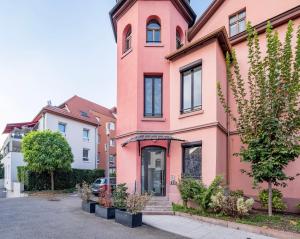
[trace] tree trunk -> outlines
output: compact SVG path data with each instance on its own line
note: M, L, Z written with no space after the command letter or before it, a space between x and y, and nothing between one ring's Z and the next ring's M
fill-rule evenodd
M272 216L272 184L270 180L268 183L268 215L271 216Z
M52 170L50 174L51 174L51 191L54 191L54 173Z

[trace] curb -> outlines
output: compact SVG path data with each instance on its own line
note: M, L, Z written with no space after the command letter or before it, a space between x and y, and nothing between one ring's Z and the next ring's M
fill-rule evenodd
M261 227L250 225L244 224L218 219L193 215L185 213L179 212L175 212L175 215L180 216L199 221L213 224L226 227L231 228L238 230L241 230L249 232L263 235L273 237L280 239L300 239L300 234L291 232L277 230L275 229Z

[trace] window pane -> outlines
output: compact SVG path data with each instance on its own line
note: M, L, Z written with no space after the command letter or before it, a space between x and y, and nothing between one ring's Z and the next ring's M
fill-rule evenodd
M89 130L85 129L83 131L83 138L88 139L89 137Z
M156 42L160 42L160 30L156 30L154 36L154 41Z
M230 16L229 23L231 24L236 22L237 21L237 17L235 16L231 17Z
M247 21L243 20L239 22L239 33L245 31L246 29L246 22Z
M157 21L153 20L152 22L151 20L147 26L148 29L160 29L160 26Z
M184 173L183 171L184 176L189 177L191 177L199 179L201 178L201 146L196 146L194 147L184 148L184 159L183 157L184 163Z
M201 83L202 85L201 78L201 68L199 67L194 69L194 108L200 107L202 103L201 100L202 96L201 95L201 87L202 89Z
M161 85L161 78L155 78L154 81L154 114L157 115L161 115L162 110L160 109L162 108L161 103L162 98L161 93L162 88Z
M147 33L147 42L153 42L153 31L152 30L148 30Z
M239 16L238 15L239 19L241 19L245 18L246 14L246 12L244 11L238 14L240 15Z
M190 71L183 73L183 111L190 110L191 108L191 71Z
M145 78L145 115L152 115L152 78Z
M66 131L66 125L61 123L59 123L58 127L60 132L63 133L67 132Z
M236 23L230 26L230 36L233 36L237 34L237 23Z

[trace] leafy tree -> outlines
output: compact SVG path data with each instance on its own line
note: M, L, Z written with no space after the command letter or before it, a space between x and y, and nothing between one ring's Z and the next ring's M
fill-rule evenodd
M28 169L32 171L40 173L47 172L51 175L51 190L54 191L54 172L59 169L67 171L71 170L71 164L73 161L73 157L70 146L64 137L60 133L48 131L33 131L28 134L23 138L22 143L22 151L24 155L24 161L28 163Z
M250 23L247 24L248 40L248 57L249 67L247 81L242 78L237 60L235 51L230 55L228 52L226 57L227 69L227 79L237 106L237 117L234 116L232 109L228 106L221 88L220 83L218 83L218 94L221 102L225 110L235 123L243 146L238 154L242 161L251 163L251 171L241 170L254 179L254 184L268 182L268 212L271 217L272 213L272 185L287 187L286 180L293 180L296 175L292 176L287 176L284 170L291 161L295 161L300 153L299 137L300 123L299 101L300 89L300 25L297 32L295 53L292 50L293 24L291 20L288 24L285 40L281 42L277 32L273 30L271 24L268 23L266 32L267 46L266 54L262 56L257 32L252 28Z
M0 152L0 179L4 178L4 168L3 164L1 160L3 159L3 156Z

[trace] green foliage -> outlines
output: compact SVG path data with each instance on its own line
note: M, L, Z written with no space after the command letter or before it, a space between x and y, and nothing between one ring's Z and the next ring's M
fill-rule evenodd
M90 184L92 183L98 178L104 177L104 170L100 169L92 170L73 169L67 172L57 171L55 173L55 179L54 177L56 188L57 190L61 190L65 189L74 188L78 184L82 184L84 181ZM51 189L51 185L50 178L48 173L38 173L30 171L24 167L18 167L18 180L24 184L25 190L30 191L34 191L47 190Z
M3 157L3 156L0 152L0 179L3 179L4 177L4 169L3 165L1 161Z
M197 202L202 210L207 210L211 201L211 196L215 194L221 190L221 184L223 180L222 176L217 176L209 186L207 187L199 180L194 179L190 178L184 178L179 181L178 186L179 191L185 207L186 206L188 201L193 201Z
M92 192L90 184L86 183L87 182L82 182L82 186L76 187L78 188L78 192L82 201L87 202L91 200Z
M114 207L121 209L125 209L127 204L128 193L127 192L128 188L127 188L125 183L121 184L118 184L115 189L112 196L113 196L113 199Z
M300 202L297 206L298 209L300 209Z
M228 105L221 89L220 83L218 83L218 92L219 98L225 110L236 124L237 130L242 142L242 146L238 155L242 161L251 163L251 171L241 170L253 178L255 184L265 182L269 182L269 191L275 185L287 186L286 180L293 180L296 175L289 176L285 174L285 169L290 162L295 160L300 154L299 136L300 126L300 110L299 106L300 84L300 25L296 35L296 45L294 55L292 49L293 27L292 21L289 21L287 30L284 41L281 42L277 32L273 30L269 22L266 29L267 46L266 55L261 54L259 39L257 33L250 23L247 24L248 40L248 57L249 67L247 81L241 75L235 51L231 54L227 53L226 60L228 82L237 106L237 115L233 115L231 108Z
M243 190L236 190L234 191L230 191L230 196L239 197L244 197L244 193Z
M204 185L203 184L200 180L198 180L191 178L184 178L180 180L179 181L177 185L178 188L182 199L185 206L186 206L188 201L190 200L194 200L196 199L196 195L201 194L202 194L205 189Z
M284 202L283 201L283 196L281 192L277 189L272 189L272 205L273 209L280 211L281 211L287 208ZM263 208L267 208L268 206L268 199L269 195L268 194L268 190L265 189L265 190L260 191L259 195L259 199L261 204Z
M212 195L214 195L218 193L218 192L222 190L221 186L223 179L223 177L221 176L217 176L213 181L209 187L200 194L198 195L197 200L199 202L200 206L203 210L207 210L209 207L209 203L210 205Z
M60 133L48 131L33 131L29 133L23 138L22 143L22 152L24 156L24 161L28 163L28 169L32 171L40 173L45 172L51 172L59 170L71 171L71 164L73 161L73 157L70 146L64 137Z
M236 216L240 216L240 217L248 215L249 211L251 210L254 203L254 200L251 198L246 200L238 194L226 196L225 196L223 192L218 192L217 194L212 196L211 198L211 202L209 205L211 209L215 212L220 213L224 215L236 217Z
M126 201L126 208L129 213L133 214L137 214L143 211L146 205L149 201L151 199L151 195L146 194L142 195L135 193L133 194L129 194Z

